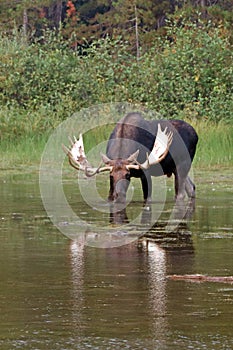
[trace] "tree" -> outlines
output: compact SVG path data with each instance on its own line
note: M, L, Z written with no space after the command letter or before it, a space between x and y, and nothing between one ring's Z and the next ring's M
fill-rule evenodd
M59 1L49 0L34 0L33 2L30 0L16 0L13 2L8 2L1 0L0 3L0 12L1 18L4 18L4 24L8 23L7 27L12 29L15 24L20 30L21 28L24 35L28 35L28 31L33 31L37 29L38 24L42 18L46 19L49 27L54 28L59 28L59 23L63 20L62 13L65 2L60 0Z
M65 40L72 38L73 46L77 47L88 46L95 40L100 38L109 37L115 39L121 37L123 41L128 42L132 52L139 58L139 51L144 52L151 47L161 33L166 35L166 30L164 26L168 17L180 18L180 26L185 18L194 22L199 20L197 18L199 11L205 20L211 19L215 24L222 23L228 33L232 33L233 19L233 4L232 0L130 0L33 0L16 0L12 1L0 0L0 24L2 32L9 32L16 26L23 34L25 38L30 34L38 37L42 35L45 28L54 29L62 34Z

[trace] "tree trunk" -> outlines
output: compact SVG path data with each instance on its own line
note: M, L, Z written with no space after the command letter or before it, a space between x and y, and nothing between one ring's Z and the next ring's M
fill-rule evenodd
M139 61L140 56L139 41L138 25L138 21L137 10L136 3L135 5L135 29L136 45L136 53L137 61Z
M22 26L23 30L23 35L26 39L27 35L28 21L28 19L27 10L25 9L24 8L23 15L23 28Z
M54 3L49 7L48 16L51 21L53 26L57 29L59 28L62 18L62 1L58 1Z
M200 4L201 2L201 7L204 8L206 7L206 0L201 0Z
M233 276L215 276L201 275L197 274L195 275L171 275L167 276L168 279L175 280L183 280L197 282L209 282L228 283L233 283Z
M59 28L62 18L62 1L59 1L59 3L58 1L56 5L55 3L55 24L56 28Z

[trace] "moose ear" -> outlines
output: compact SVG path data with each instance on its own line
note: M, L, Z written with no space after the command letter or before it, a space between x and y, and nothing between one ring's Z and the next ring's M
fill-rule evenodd
M136 152L130 155L127 159L128 162L131 163L137 162L137 158L139 154L139 150L136 151Z
M111 159L110 159L105 155L101 153L101 156L102 160L105 164L109 164L111 161Z

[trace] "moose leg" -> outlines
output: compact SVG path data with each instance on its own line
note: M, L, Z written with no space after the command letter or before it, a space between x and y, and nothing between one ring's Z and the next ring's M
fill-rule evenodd
M143 192L144 202L151 202L152 186L152 182L150 174L145 173L147 172L142 172L141 179L142 188Z
M185 190L188 196L188 197L193 198L195 198L195 186L193 182L191 180L189 176L187 176L185 183Z
M175 198L178 200L180 200L184 199L185 195L185 184L186 176L184 176L176 169L174 173L175 179Z
M110 175L110 188L108 197L108 201L113 201L114 199L113 192L114 194L114 186L112 177Z

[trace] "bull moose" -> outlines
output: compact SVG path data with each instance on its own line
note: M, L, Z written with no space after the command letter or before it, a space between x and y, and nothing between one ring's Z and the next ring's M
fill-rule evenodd
M193 127L186 122L181 120L155 120L149 121L144 119L140 113L136 112L129 113L117 123L109 138L106 151L106 155L101 154L102 160L101 166L93 168L87 160L84 149L82 136L81 133L78 141L75 137L70 148L63 146L64 150L68 156L70 165L78 170L84 171L88 177L107 171L110 173L110 188L108 200L116 202L124 202L131 177L140 178L142 186L144 201L147 202L151 201L152 183L151 176L157 176L166 175L169 177L174 173L175 181L175 195L176 199L183 199L186 191L188 197L195 197L195 186L188 175L195 153L198 140L197 134Z

